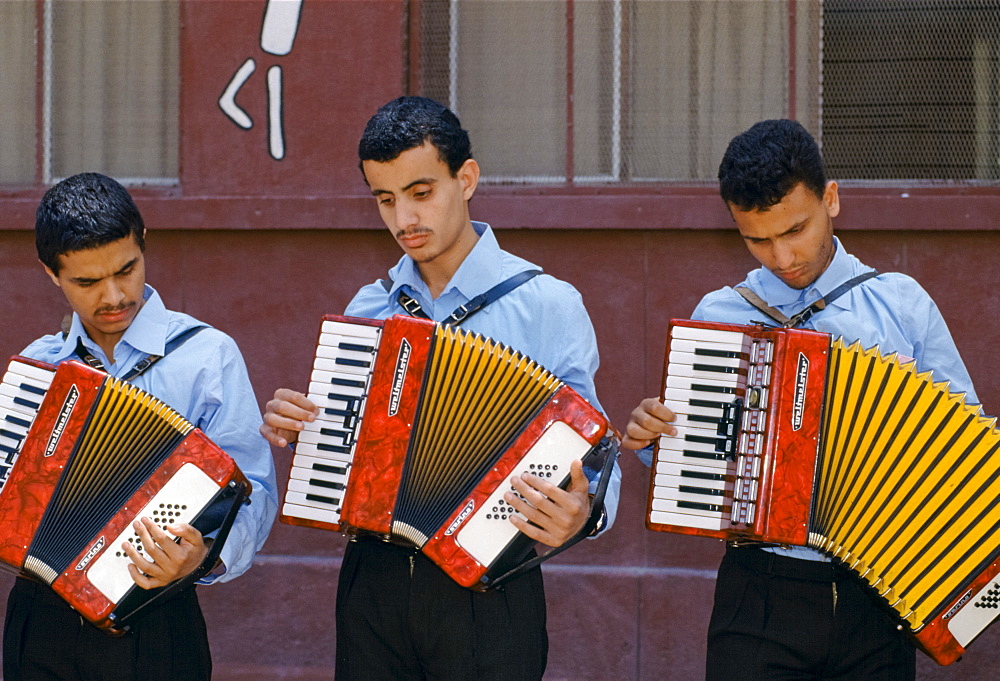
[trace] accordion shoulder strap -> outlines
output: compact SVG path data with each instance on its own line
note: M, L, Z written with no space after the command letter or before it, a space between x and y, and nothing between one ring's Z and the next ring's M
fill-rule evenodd
M514 275L481 294L471 299L465 304L460 306L449 315L442 323L457 326L470 317L485 307L529 280L542 273L542 270L526 270ZM398 294L398 300L400 304L411 316L430 319L429 315L423 310L420 303L401 290ZM391 279L384 279L379 281L387 292L391 291L393 283Z
M187 329L174 337L165 344L163 355L149 355L138 362L134 367L121 377L121 380L129 381L141 374L162 358L185 343L185 342L204 329L209 328L208 325L203 324ZM76 354L85 362L93 368L107 372L103 362L92 354L82 343L82 338L77 338Z
M853 287L879 274L876 270L870 270L843 283L826 295L794 315L789 317L769 305L758 295L746 286L738 286L733 289L738 293L754 307L765 314L785 328L793 328L802 324Z

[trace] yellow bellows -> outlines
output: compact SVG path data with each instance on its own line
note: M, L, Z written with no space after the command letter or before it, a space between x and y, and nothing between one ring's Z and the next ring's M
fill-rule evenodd
M916 632L970 575L978 573L1000 542L1000 436L995 419L984 418L977 407L966 405L962 394L950 393L948 383L934 383L929 372L917 373L913 362L901 363L895 355L880 356L876 349L864 350L856 343L848 347L839 338L832 346L827 383L822 444L813 507L809 545L834 555L869 583Z

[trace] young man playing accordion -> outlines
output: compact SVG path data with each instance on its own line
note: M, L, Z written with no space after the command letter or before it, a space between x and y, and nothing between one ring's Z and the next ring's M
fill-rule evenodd
M849 681L904 681L915 677L915 649L864 588L822 553L804 547L766 548L730 545L719 569L708 640L707 677L710 681L804 678ZM785 119L760 122L732 140L719 167L720 192L749 251L762 264L741 283L769 307L789 318L871 269L847 252L833 232L832 221L840 209L837 182L827 181L816 140L799 124ZM933 371L935 381L949 381L951 392L966 393L967 402L977 402L970 379L939 310L919 284L904 274L886 273L862 280L817 310L801 327L825 332L862 345L916 360L917 371ZM765 314L734 288L727 287L705 295L691 316L696 320L750 325ZM674 414L656 398L645 399L633 412L622 445L638 450L648 446L662 433L675 436Z
M337 677L338 681L479 680L541 679L546 663L545 603L540 570L536 567L495 590L479 594L459 586L420 552L364 536L349 543L341 566L337 602ZM361 289L346 309L346 315L382 319L407 312L400 301L400 293L417 302L432 320L444 321L461 306L509 278L537 267L500 249L489 225L471 221L468 204L476 189L480 170L472 155L468 136L453 113L435 101L419 97L403 97L385 105L370 119L359 145L362 172L386 225L405 254L389 274L391 286L376 282ZM570 285L542 273L510 291L461 324L460 328L477 332L526 354L599 408L592 379L599 363L594 332L579 293ZM549 546L560 546L582 529L589 514L588 482L578 461L572 464L570 485L565 491L531 474L513 483L530 505L512 495L506 500L533 523L511 516L519 531ZM262 433L277 447L294 442L305 421L311 421L318 410L304 395L281 388L267 405ZM605 501L606 527L612 523L617 505L619 476L617 467Z
M245 572L267 537L277 509L274 468L268 447L254 428L260 413L239 349L230 337L187 315L166 309L157 292L145 282L144 253L145 228L141 215L127 191L113 179L96 173L85 173L65 179L46 192L36 213L37 254L51 280L61 289L74 313L67 332L43 337L30 344L21 355L55 365L70 359L85 361L119 378L133 372L140 362L154 356L162 357L130 381L172 407L229 455L252 484L252 504L241 506L215 568L198 583L226 582ZM9 596L4 632L3 678L9 681L44 679L105 679L143 681L208 681L212 667L206 628L193 586L138 614L126 634L114 638L84 620L50 588L19 577ZM126 550L133 562L128 568L135 583L145 590L165 586L192 573L204 562L210 542L188 523L169 525L170 535L146 517L133 524L149 555L148 561L130 545ZM197 327L204 327L166 354L173 340Z

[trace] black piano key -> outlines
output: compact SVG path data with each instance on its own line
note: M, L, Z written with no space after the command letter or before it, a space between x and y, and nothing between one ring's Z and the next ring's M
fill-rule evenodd
M329 497L313 494L306 494L306 500L324 503L336 506L340 503L340 498Z
M5 417L5 421L9 422L26 429L31 427L31 421L29 420L17 417L11 414L7 414Z
M687 403L691 406L711 408L722 410L725 408L728 403L697 399L690 399Z
M746 358L748 357L747 353L701 347L694 348L694 354L700 356L705 356L725 358Z
M5 436L17 440L22 440L24 436L18 433L0 428L0 436Z
M347 466L341 467L317 463L314 463L311 468L316 471L342 475L346 475L347 471Z
M319 479L310 479L309 483L314 486L337 490L343 490L345 487L343 483L330 481Z
M20 389L31 393L43 396L47 393L45 388L40 388L36 386L24 383L19 385Z
M365 381L333 377L329 382L333 385L338 385L346 387L363 388L365 387Z
M714 417L696 414L686 415L686 420L694 422L705 423L719 425L726 423L728 421L721 417Z
M16 453L18 450L8 446L0 444L0 453L3 453L7 457Z
M342 446L334 445L326 443L319 443L315 445L318 450L344 454L350 454L351 450L349 446Z
M699 451L687 450L683 450L682 453L685 456L709 460L721 461L726 460L727 457L723 454L719 454Z
M688 442L694 442L711 445L717 447L720 445L721 438L690 434L686 434L683 439Z
M370 346L343 342L338 344L338 349L357 352L367 353L371 354L375 350L374 346Z
M320 428L320 434L332 438L339 438L342 445L349 445L353 443L354 439L354 432L346 430L337 430L329 428Z
M706 480L719 481L725 481L725 474L713 473L699 471L695 471L688 469L681 469L681 477Z
M371 365L371 361L346 358L336 358L334 361L335 364L365 368L369 368Z
M16 404L30 408L36 411L40 408L40 403L36 402L32 402L28 400L21 397L14 397L12 401Z
M707 495L712 496L725 496L724 490L705 488L683 485L679 485L678 490L683 493Z
M680 508L685 508L695 510L699 510L711 512L721 512L724 508L720 505L703 503L686 501L678 501L676 505Z
M692 384L691 387L692 391L717 393L730 394L736 394L737 388L733 387L710 385Z
M732 374L746 373L747 370L736 367L721 366L708 364L696 364L691 365L695 371L713 372L715 373Z

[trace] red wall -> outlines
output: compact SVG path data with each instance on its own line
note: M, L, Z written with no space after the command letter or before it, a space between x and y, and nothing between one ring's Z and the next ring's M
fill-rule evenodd
M243 350L262 405L278 386L304 388L321 314L341 311L358 287L383 275L400 254L381 224L355 165L356 141L364 122L377 106L404 92L408 3L398 0L306 0L293 52L280 58L262 53L258 43L263 1L188 2L183 4L181 177L177 187L135 190L149 229L146 271L168 305L206 320L233 335ZM740 281L752 263L712 187L656 186L642 189L482 187L472 205L474 218L494 223L502 245L574 284L582 292L597 331L603 362L596 381L602 402L620 429L640 398L655 394L661 377L663 344L669 317L686 317L704 292ZM569 551L545 567L550 613L551 650L548 680L694 680L703 674L704 640L721 543L648 532L642 522L649 473L628 453L622 459L624 483L618 523L606 536ZM880 271L899 270L916 277L939 303L989 413L1000 409L1000 389L991 381L1000 368L993 346L1000 333L1000 302L994 264L1000 245L1000 193L987 189L923 186L886 188L842 186L842 215L836 221L846 247ZM256 567L234 583L200 590L210 623L217 679L330 679L334 656L333 603L343 538L316 530L276 525ZM56 330L67 305L36 262L30 228L42 186L0 193L0 315L7 322L0 336L0 358L14 353L35 337ZM1000 662L1000 627L976 642L966 660L946 670L920 659L920 679L988 679ZM284 69L286 158L276 162L266 153L264 71L276 63ZM251 130L238 129L218 108L217 99L240 64L252 55L258 68L236 99L256 122ZM287 452L275 452L281 485L289 463Z

